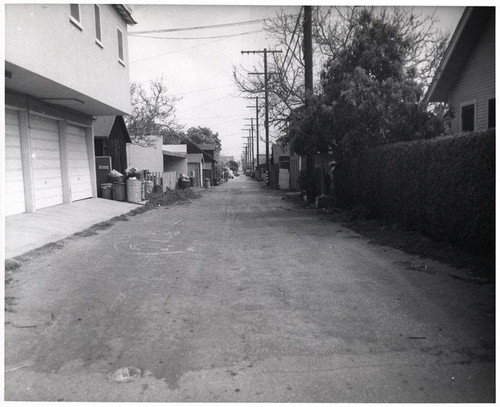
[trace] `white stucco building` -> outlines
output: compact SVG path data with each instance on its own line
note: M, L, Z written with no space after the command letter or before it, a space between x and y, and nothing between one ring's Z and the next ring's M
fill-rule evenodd
M128 9L122 5L68 4L6 4L5 9L5 215L35 211L41 208L96 196L96 186L93 132L93 117L98 116L123 115L130 113L129 78L127 36L127 26L135 23Z

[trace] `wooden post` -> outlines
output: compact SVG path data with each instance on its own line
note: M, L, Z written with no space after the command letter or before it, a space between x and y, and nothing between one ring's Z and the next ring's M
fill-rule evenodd
M67 204L72 202L71 185L70 181L69 166L69 156L67 144L67 123L63 120L57 120L59 137L60 156L61 172L63 195L63 203Z
M90 176L91 178L92 196L97 199L97 188L96 169L94 145L93 123L92 126L85 128L85 132L89 162Z

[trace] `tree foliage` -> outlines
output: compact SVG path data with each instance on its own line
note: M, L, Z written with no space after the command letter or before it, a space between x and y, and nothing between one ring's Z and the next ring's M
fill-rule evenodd
M167 129L161 133L163 136L163 144L179 144L185 142L187 139L196 144L215 144L216 146L215 150L220 153L221 149L221 142L219 138L219 133L214 133L211 129L204 127L191 127L185 132L181 129Z
M165 132L171 131L179 128L175 116L175 104L179 99L169 94L166 86L161 78L149 82L149 87L145 88L141 83L131 83L130 90L132 113L125 118L126 123L129 134L133 143L145 146L150 146L153 140L151 136L157 136Z
M219 134L214 132L210 129L206 127L202 127L193 127L189 128L186 134L191 141L196 144L201 144L210 143L216 145L216 151L220 153L221 147L221 142L219 138Z
M358 58L352 57L351 63L362 64L375 56L379 65L372 64L373 74L388 72L402 72L401 67L413 71L412 80L424 90L428 85L446 48L449 33L443 33L438 29L436 16L421 8L397 7L313 7L313 64L315 71L315 94L321 93L321 76L324 66L331 61L340 61L347 56L346 52L353 49L353 43L358 41L360 47L364 44L366 48ZM269 55L268 70L274 73L269 76L269 96L270 122L282 134L288 131L289 122L295 111L305 104L304 92L304 65L301 53L302 49L303 28L301 22L301 12L291 15L288 9L267 22L265 27L274 49L282 49L282 53ZM263 93L264 88L264 79L262 75L249 75L250 72L263 72L263 66L260 64L250 68L234 67L234 79L240 91L254 95ZM381 43L392 35L398 35L392 42L386 43L388 48L371 46L369 41ZM385 27L380 30L373 26L369 31L365 25L375 21ZM360 27L365 23L364 37L360 35ZM404 47L404 53L397 49L398 45ZM424 94L420 91L419 98Z
M409 56L415 49L409 37L398 23L387 19L385 14L378 15L371 9L363 9L357 16L349 33L349 39L341 50L328 60L321 74L321 92L315 96L307 109L303 109L291 117L288 135L284 139L290 142L294 150L302 154L333 151L341 158L351 157L368 147L398 141L433 137L444 131L443 120L427 111L420 103L423 96L424 84L417 74L417 66L408 64Z

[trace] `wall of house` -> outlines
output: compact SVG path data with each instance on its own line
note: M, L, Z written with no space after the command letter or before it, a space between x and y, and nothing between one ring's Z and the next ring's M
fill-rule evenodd
M33 4L25 3L5 5L5 60L29 71L102 102L125 113L130 111L127 25L112 5L99 4L101 17L102 47L96 43L96 38L94 4L80 4L81 29L70 21L70 4ZM117 27L123 32L124 65L118 61L118 50Z
M476 118L475 129L479 131L487 129L488 119L488 100L495 97L495 37L494 16L492 16L487 25L485 32L481 35L457 81L450 94L450 104L455 110L455 118L452 120L451 127L452 132L459 132L461 129L460 106L462 102L475 101L476 105Z
M155 172L163 172L163 161L162 144L163 142L162 137L158 137L152 146L144 147L140 145L128 143L127 146L127 153L128 167L133 167L142 170L146 169Z
M177 179L179 174L183 174L187 175L188 171L187 158L184 158L164 155L163 160L164 166L163 171L168 172L173 171L177 173Z

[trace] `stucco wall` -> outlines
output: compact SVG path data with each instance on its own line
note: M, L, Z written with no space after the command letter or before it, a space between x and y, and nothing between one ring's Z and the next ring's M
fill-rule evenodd
M24 4L8 4L5 8L5 60L104 103L125 112L130 112L128 53L127 25L112 5L100 4L102 42L103 48L96 43L94 4L80 4L81 30L70 22L70 4ZM124 57L125 67L118 60L118 50L117 27L123 32Z
M187 160L187 158L185 158L169 156L164 155L163 157L164 167L163 171L175 171L177 174L177 179L179 175L179 174L183 174L187 175L188 171Z
M134 167L141 170L146 169L155 172L163 172L163 167L162 138L158 137L153 146L143 147L139 145L127 143L127 155L128 167Z

